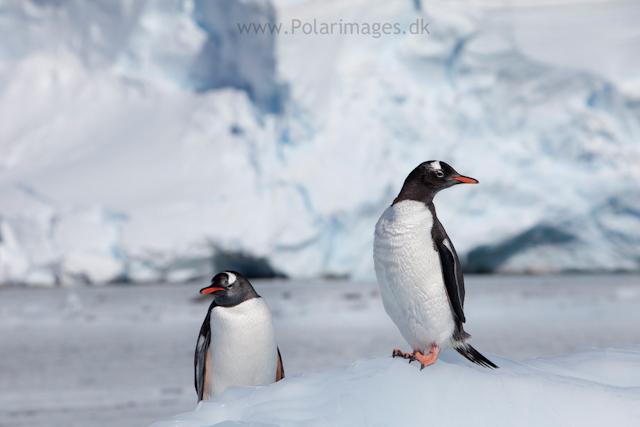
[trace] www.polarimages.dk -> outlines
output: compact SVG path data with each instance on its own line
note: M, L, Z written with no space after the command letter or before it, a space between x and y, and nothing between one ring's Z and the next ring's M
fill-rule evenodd
M315 19L311 22L304 22L298 19L292 19L289 29L283 29L283 23L237 23L240 34L289 34L294 35L298 34L311 35L369 35L375 38L379 38L383 35L415 34L430 34L428 27L429 23L424 21L424 19L417 19L412 23L407 28L403 29L401 23L346 23L342 21L331 23L319 22Z

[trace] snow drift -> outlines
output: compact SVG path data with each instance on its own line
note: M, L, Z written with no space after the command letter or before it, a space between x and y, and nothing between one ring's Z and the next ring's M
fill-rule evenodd
M505 8L491 3L427 2L400 0L335 2L268 0L225 1L127 0L109 1L8 1L0 17L0 282L52 284L163 280L178 281L212 275L216 253L238 253L269 263L267 270L297 277L325 275L372 277L371 241L374 223L397 192L408 172L423 160L440 159L480 181L479 187L450 189L435 199L440 217L471 271L538 272L577 270L638 270L640 255L640 77L636 65L640 55L639 6L622 1L533 6L524 1ZM404 29L421 17L430 23L430 34L368 35L238 34L237 21L261 23L321 22L398 23Z
M489 357L501 367L497 370L490 370L469 364L451 351L444 352L440 361L420 373L418 365L409 365L405 360L372 358L360 360L351 365L302 374L265 387L232 387L216 398L199 403L194 412L181 414L167 421L153 423L152 427L189 427L245 425L258 426L298 426L302 425L343 426L391 426L425 424L460 426L498 426L531 425L560 426L572 425L599 426L604 422L619 426L636 426L640 420L640 369L640 347L622 349L590 349L569 356L529 360L520 363L494 356Z

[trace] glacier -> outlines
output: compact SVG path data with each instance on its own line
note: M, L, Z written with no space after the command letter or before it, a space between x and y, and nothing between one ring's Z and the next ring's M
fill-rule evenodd
M0 283L41 285L189 280L209 276L223 266L213 261L217 254L237 253L269 263L269 271L293 277L373 277L371 250L373 224L396 194L408 172L424 160L441 159L482 184L443 192L435 200L440 217L470 272L638 271L640 262L640 72L635 65L640 54L639 5L622 0L544 4L523 0L506 5L488 0L464 2L392 0L329 2L306 0L254 0L232 1L156 0L78 1L5 1L0 16ZM404 29L421 17L430 23L430 34L412 35L238 34L237 21L262 23L321 22L399 23Z

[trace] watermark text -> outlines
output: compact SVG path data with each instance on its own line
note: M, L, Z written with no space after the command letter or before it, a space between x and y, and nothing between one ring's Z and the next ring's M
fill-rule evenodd
M415 35L424 34L430 34L428 27L429 23L420 18L416 20L406 27L399 23L355 23L339 21L330 23L324 22L319 22L315 19L309 22L305 22L298 19L292 19L288 27L282 23L237 23L238 29L241 34L253 34L258 35L262 34L293 35L366 35L377 38L387 35L411 34Z

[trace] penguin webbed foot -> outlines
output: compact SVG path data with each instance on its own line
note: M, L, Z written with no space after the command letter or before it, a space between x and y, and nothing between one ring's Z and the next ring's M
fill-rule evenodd
M409 359L409 364L410 364L414 361L419 360L415 357L416 356L412 354L408 359ZM420 366L420 371L422 371L427 365L420 363L421 367Z
M414 351L414 354L409 353L405 353L395 348L391 357L401 357L405 359L409 359L409 364L414 361L419 361L421 366L420 370L422 371L425 367L435 363L438 357L440 350L439 346L433 345L430 351L426 355L419 351Z
M404 359L408 359L410 363L417 360L415 356L415 352L414 354L409 353L405 353L398 349L394 349L392 356L393 358L397 357L401 357ZM421 371L427 365L421 364Z
M414 361L416 361L420 359L416 358L415 354L413 354L408 358L409 360L409 364L410 364ZM421 362L420 365L420 371L422 371L428 365Z
M405 359L410 359L414 357L411 353L405 353L398 349L394 349L393 353L392 354L392 358L399 357L401 357Z

